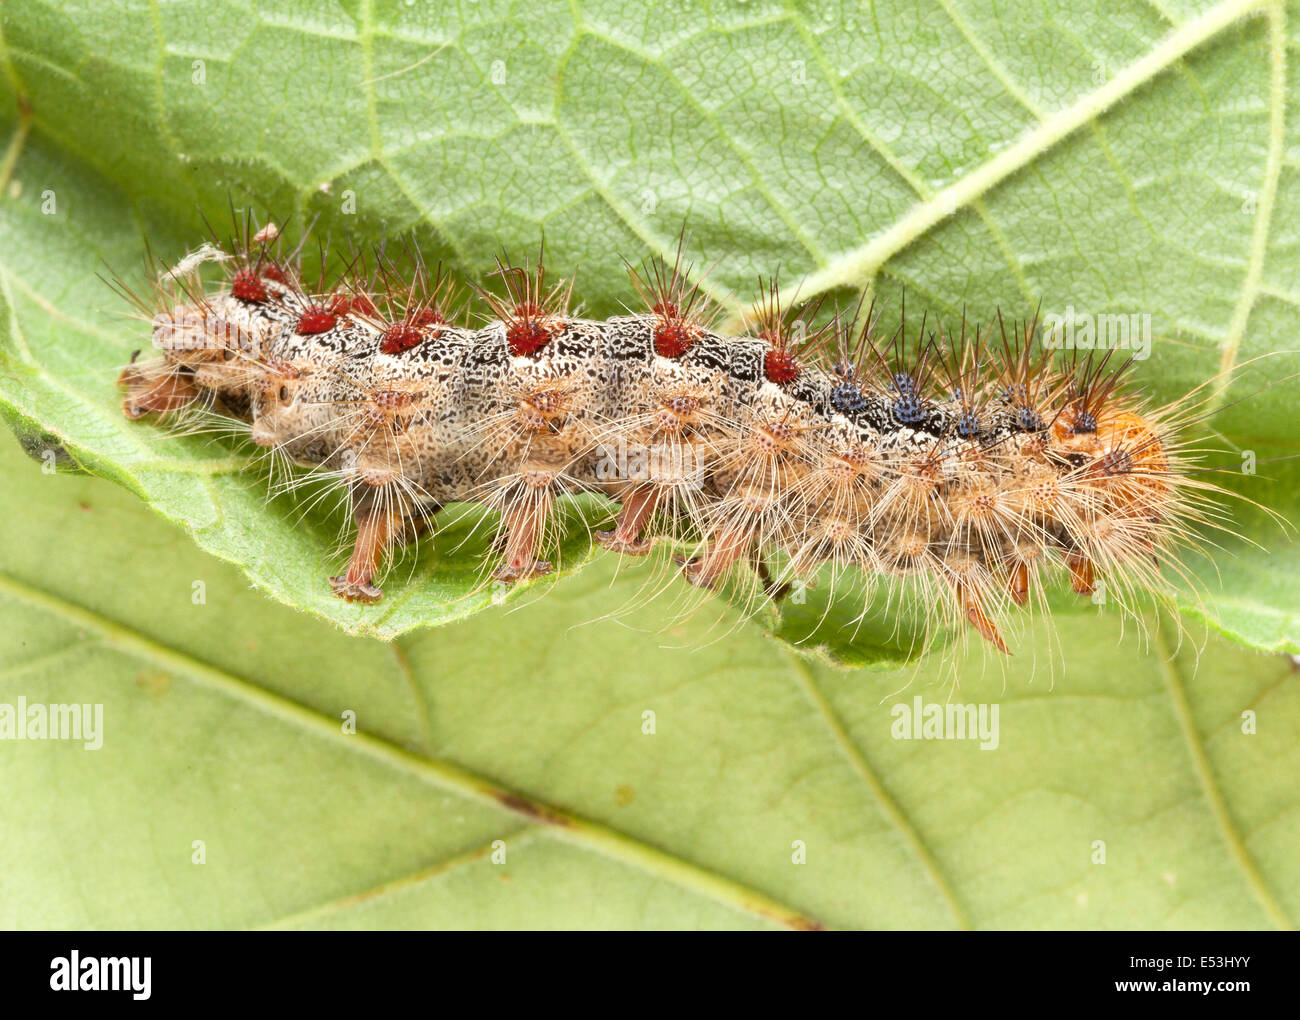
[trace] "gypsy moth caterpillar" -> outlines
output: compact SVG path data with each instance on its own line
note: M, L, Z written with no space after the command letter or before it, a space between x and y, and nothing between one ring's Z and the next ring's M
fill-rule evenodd
M603 493L621 506L614 526L594 539L620 555L644 555L658 539L678 544L682 576L705 589L746 573L757 603L827 573L859 572L894 605L901 586L920 581L931 621L966 626L1005 653L1004 622L1014 608L1037 605L1048 579L1063 576L1080 597L1102 585L1122 607L1144 592L1167 596L1192 580L1181 558L1203 527L1223 526L1219 487L1192 473L1200 455L1187 436L1206 399L1200 389L1165 407L1151 406L1123 384L1130 365L1109 351L1063 356L1043 344L1036 316L1007 322L1000 312L952 330L927 317L885 331L877 308L836 310L809 330L815 309L782 306L775 278L764 284L748 335L723 334L680 247L674 263L654 258L630 274L643 309L599 321L572 314L573 280L548 277L544 250L530 264L497 258L497 290L476 286L485 321L471 326L458 284L410 250L405 274L385 252L349 256L342 278L304 283L300 245L285 254L280 229L244 223L239 238L156 277L153 292L132 298L149 320L158 357L134 362L120 376L129 417L156 414L175 422L215 416L268 450L274 464L304 466L348 503L356 527L349 561L330 583L341 599L378 602L385 560L395 545L418 537L445 504L472 501L488 506L497 525L488 578L505 584L549 572L556 501L581 492ZM225 282L213 288L198 275L209 261L224 269Z

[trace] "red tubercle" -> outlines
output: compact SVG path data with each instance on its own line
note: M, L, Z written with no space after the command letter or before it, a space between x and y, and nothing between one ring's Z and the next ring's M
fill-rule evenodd
M699 332L697 328L683 316L679 304L673 301L662 300L653 304L651 311L659 318L653 333L654 346L657 354L666 358L679 358L688 352Z
M408 320L410 326L419 327L440 326L446 324L446 320L441 313L431 307L424 307L409 313Z
M666 358L677 358L685 355L692 345L694 338L689 328L679 322L667 321L657 325L653 334L654 346L657 354Z
M505 295L501 296L477 287L497 318L503 323L508 346L512 356L535 356L554 336L568 328L565 320L572 283L563 281L548 290L545 281L545 272L540 256L533 268L508 264L509 260L497 259L497 273L504 281Z
M260 275L264 278L282 284L288 283L286 274L278 264L271 262L267 262L261 266Z
M296 325L295 332L300 335L314 335L326 332L334 328L337 323L337 314L326 307L316 305L309 307L302 312Z
M417 346L426 339L436 338L447 321L441 311L431 306L412 306L407 309L404 318L387 326L381 338L380 349L382 353L391 355L402 353Z
M798 361L791 352L783 348L773 347L766 352L764 363L764 371L768 380L779 385L784 385L792 382L799 377L801 369Z
M385 331L380 341L380 351L385 354L390 355L400 354L417 346L424 340L426 334L423 328L413 323L401 322L390 325Z
M532 355L542 349L549 341L551 337L550 331L535 319L524 318L507 325L506 338L512 355L519 356Z
M237 299L253 303L263 303L267 301L269 296L263 280L250 268L245 267L236 271L231 280L230 287L231 294Z
M338 293L331 296L328 305L328 310L335 315L341 316L353 313L363 316L374 316L377 311L374 304L367 294L360 293L354 294Z

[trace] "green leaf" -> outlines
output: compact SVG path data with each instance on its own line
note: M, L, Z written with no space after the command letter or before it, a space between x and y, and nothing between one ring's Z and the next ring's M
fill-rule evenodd
M578 294L593 315L617 311L628 290L618 256L670 251L684 224L715 295L737 313L755 275L777 269L804 295L847 297L864 286L896 306L901 287L934 314L1048 311L1151 315L1154 343L1134 376L1158 398L1174 398L1230 369L1207 387L1217 480L1289 518L1298 499L1293 454L1298 428L1291 410L1300 310L1300 262L1294 255L1300 196L1294 163L1295 19L1278 3L1044 5L1006 22L998 5L748 3L714 9L678 3L664 16L639 3L416 5L355 0L334 6L122 3L66 7L16 0L5 5L0 103L11 140L0 173L0 406L21 430L52 436L78 465L121 482L273 596L357 633L387 637L469 616L492 602L471 584L482 547L441 540L403 558L378 608L340 603L325 584L340 521L267 496L246 446L164 435L120 416L114 371L146 338L95 275L106 264L129 276L147 239L165 257L180 256L235 203L300 226L317 215L320 234L374 240L413 231L428 253L473 277L500 247L527 251L544 234L553 265L579 267ZM1230 502L1223 549L1190 565L1198 586L1182 607L1253 648L1299 650L1296 546L1273 520ZM851 663L895 661L907 651L843 629L843 615L790 610L773 626L785 638ZM591 557L584 528L575 526L563 551L566 570ZM1260 473L1242 475L1243 451L1254 451Z
M0 572L0 704L102 704L101 748L54 740L0 741L0 925L7 928L308 927L496 927L1247 928L1292 926L1300 912L1300 797L1300 689L1284 656L1262 657L1213 638L1200 655L1166 624L1144 652L1112 612L1059 616L1059 663L1018 656L1004 675L975 647L947 674L924 668L844 672L807 661L728 612L716 622L696 618L666 635L602 617L612 600L632 599L641 580L602 560L527 606L489 608L466 622L385 642L353 637L250 592L241 571L199 551L178 529L160 525L135 497L99 479L50 472L0 436L0 516L8 525ZM982 751L974 741L894 739L895 712L918 698L998 706L998 748ZM1254 712L1256 733L1243 733L1243 711Z

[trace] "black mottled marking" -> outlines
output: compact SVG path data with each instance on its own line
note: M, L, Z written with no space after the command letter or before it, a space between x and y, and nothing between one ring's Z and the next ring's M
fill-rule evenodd
M653 347L653 330L648 322L638 319L621 319L607 324L605 332L605 348L609 357L616 361L635 361L649 364L655 355Z
M509 354L504 335L493 335L482 333L464 351L462 363L465 367L475 368L480 367L498 367L508 362Z

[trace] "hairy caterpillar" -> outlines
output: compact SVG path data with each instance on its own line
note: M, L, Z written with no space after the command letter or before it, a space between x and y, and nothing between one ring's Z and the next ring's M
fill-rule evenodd
M1065 575L1076 594L1088 595L1101 580L1115 596L1175 590L1165 573L1188 579L1179 557L1198 524L1213 523L1216 486L1194 477L1185 429L1195 409L1191 398L1152 408L1121 385L1126 368L1110 351L1065 360L1039 343L1035 320L1007 324L998 312L984 328L882 330L874 309L837 310L817 328L804 327L817 310L784 307L775 280L765 285L745 336L717 332L717 314L682 256L627 268L643 310L597 322L570 314L572 281L550 282L541 253L532 265L497 259L497 290L474 287L490 318L476 329L466 323L467 290L410 251L405 270L381 250L368 271L355 255L338 281L304 281L300 246L286 254L274 223L255 231L246 220L235 242L208 244L162 275L145 296L120 287L149 320L158 357L133 360L120 376L127 416L218 416L285 464L305 466L346 495L356 530L347 568L329 581L339 598L375 603L386 555L425 531L438 508L452 502L483 502L498 521L491 578L507 583L550 571L548 529L558 497L601 492L621 504L614 527L594 535L605 548L624 555L644 555L660 537L682 545L681 572L692 584L712 589L735 572L751 572L773 598L795 580L853 569L892 592L909 578L930 585L940 618L964 622L1005 653L1001 618L1039 593L1050 575ZM226 280L214 290L199 277L205 262L221 263Z

